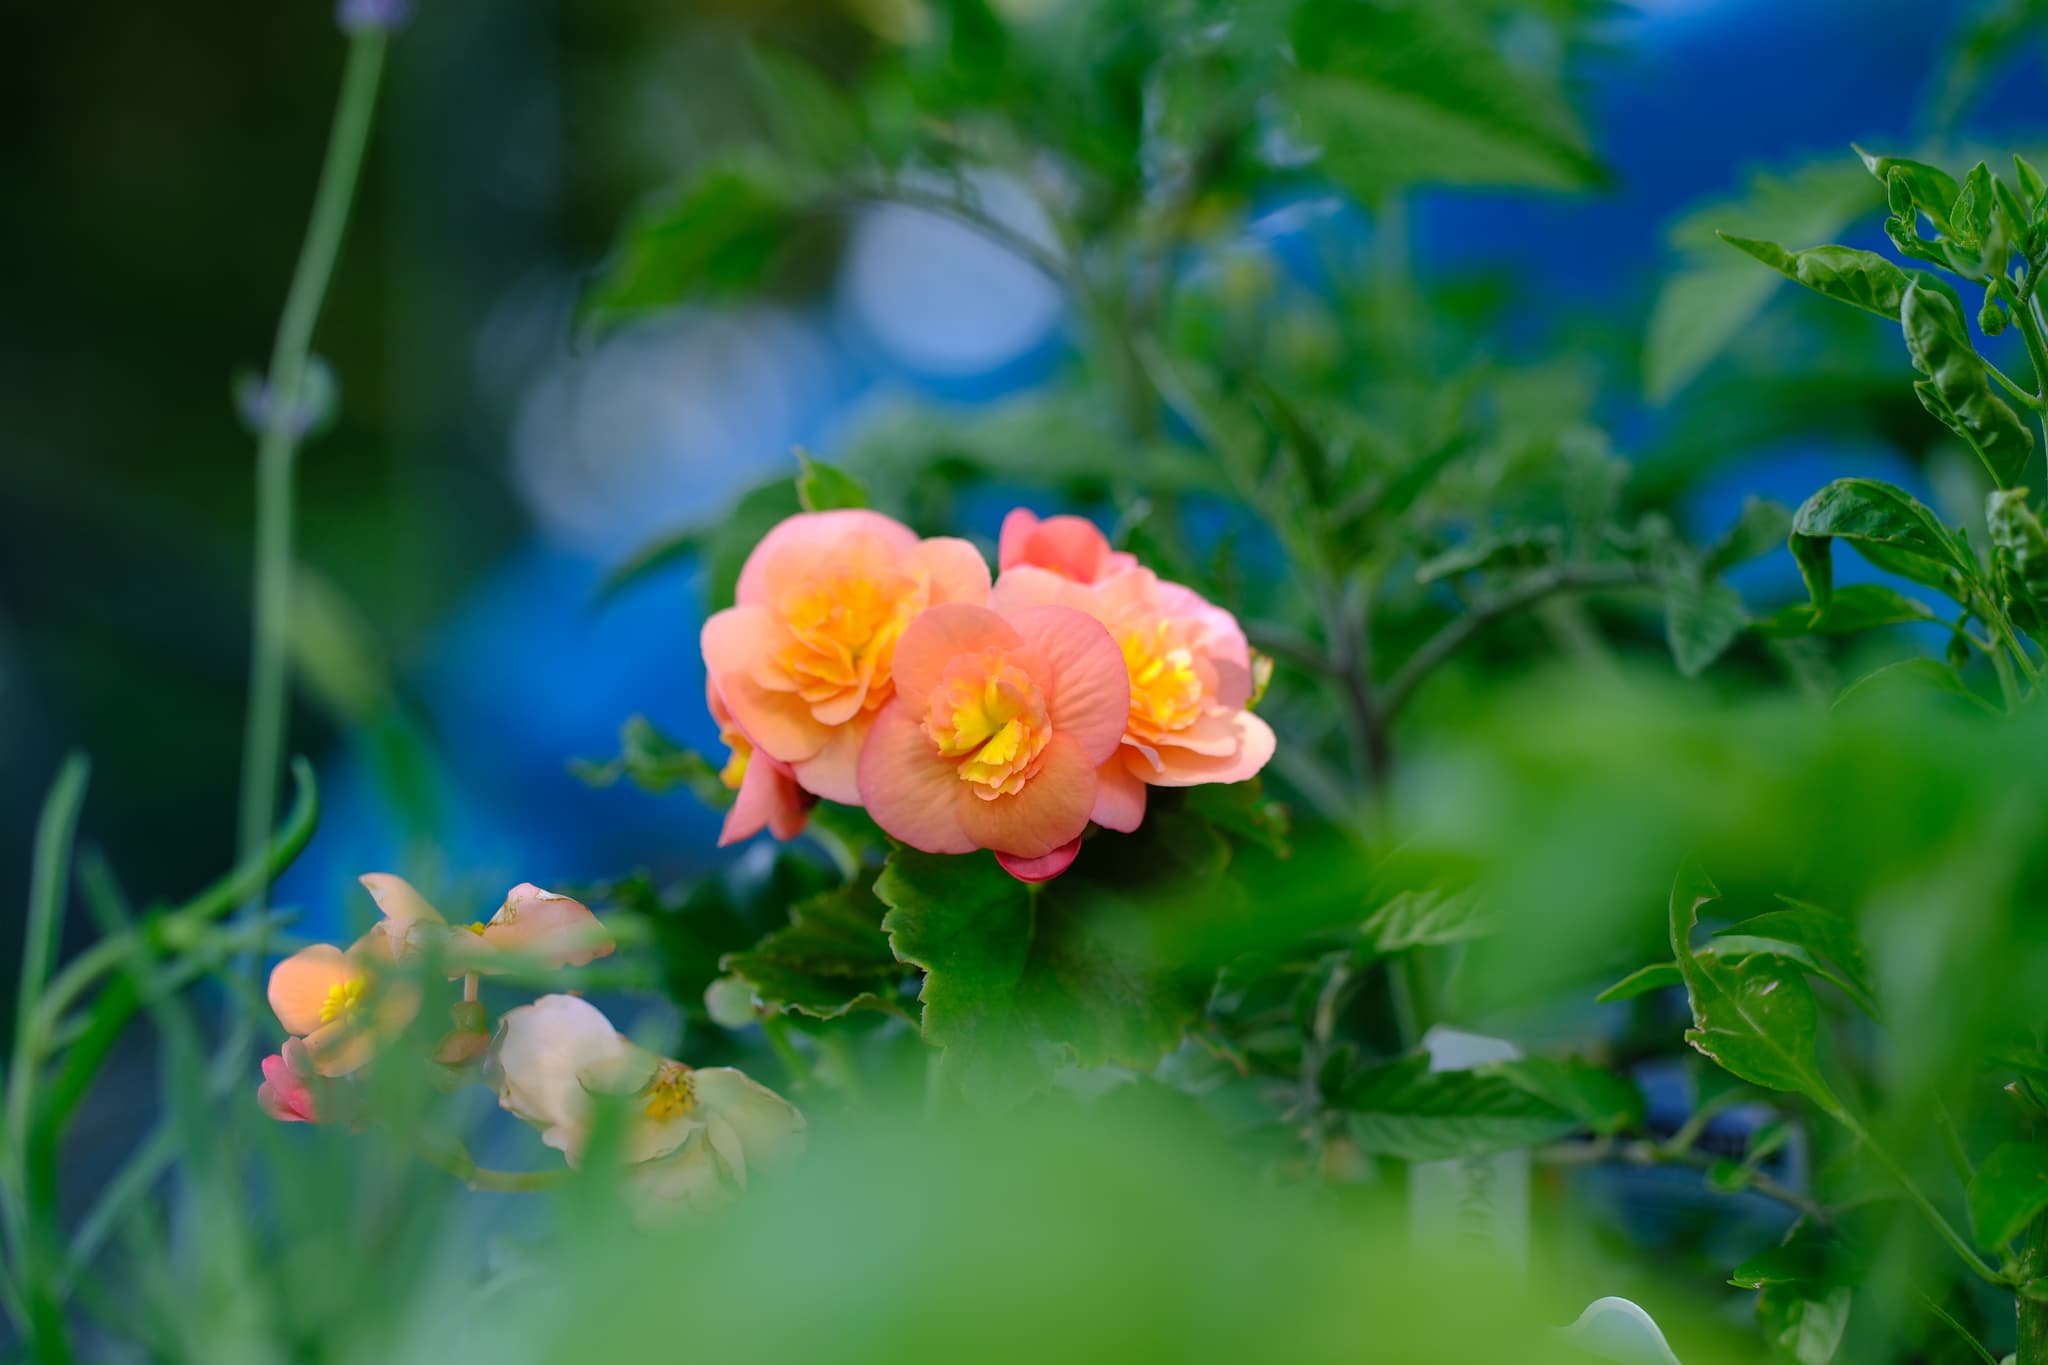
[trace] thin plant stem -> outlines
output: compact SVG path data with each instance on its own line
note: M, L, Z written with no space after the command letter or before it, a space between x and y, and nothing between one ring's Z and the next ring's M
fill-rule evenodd
M505 1171L479 1166L459 1141L444 1149L431 1144L423 1144L419 1151L424 1159L465 1183L472 1190L502 1192L533 1192L553 1188L567 1182L573 1173L566 1167L540 1171Z
M1900 1162L1845 1108L1836 1105L1830 1109L1830 1114L1861 1142L1912 1203L1920 1210L1938 1236L1950 1247L1973 1273L1990 1283L2003 1286L2009 1283L2007 1278L1985 1262L1925 1193Z
M261 855L271 841L284 747L288 690L287 648L293 573L293 504L296 457L301 433L299 404L313 335L341 247L371 127L388 38L381 30L369 29L351 36L334 118L306 235L287 293L267 375L267 409L256 460L256 515L251 653L242 763L238 845L243 859ZM243 913L253 921L267 908L268 875L259 882ZM250 952L251 971L261 970L261 944Z
M760 1023L766 1038L789 1077L792 1088L802 1088L808 1086L812 1079L812 1069L790 1038L788 1024L777 1012L762 1013Z

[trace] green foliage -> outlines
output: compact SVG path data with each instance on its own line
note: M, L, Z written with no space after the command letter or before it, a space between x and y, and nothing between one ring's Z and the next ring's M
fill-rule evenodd
M1968 1205L1978 1244L1986 1250L2000 1250L2010 1245L2036 1217L2048 1209L2048 1151L2035 1143L2005 1143L1992 1152L1979 1165L1968 1187Z
M1452 1160L1538 1144L1564 1137L1581 1126L1579 1114L1558 1100L1583 1098L1575 1094L1553 1097L1549 1085L1525 1085L1517 1076L1487 1071L1431 1071L1426 1057L1399 1059L1361 1070L1345 1078L1331 1099L1347 1115L1347 1130L1362 1151L1414 1161Z
M820 1019L833 1019L860 1008L894 1011L903 970L882 927L884 908L870 888L857 884L836 888L792 905L790 925L763 938L745 951L726 955L721 967L747 983L762 1001Z

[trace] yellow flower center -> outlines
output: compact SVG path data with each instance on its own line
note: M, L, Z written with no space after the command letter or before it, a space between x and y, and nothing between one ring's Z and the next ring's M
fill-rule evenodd
M319 1017L322 1025L351 1017L360 1008L367 989L367 980L362 977L351 977L332 986L321 1008Z
M1122 632L1119 640L1130 680L1129 732L1142 739L1185 729L1199 717L1204 691L1202 679L1196 670L1194 656L1171 622L1163 619Z
M481 938L486 932L488 925L482 921L473 921L462 927Z
M646 1091L648 1098L643 1111L648 1118L663 1121L685 1116L694 1105L694 1086L687 1067L675 1062L663 1061Z
M929 604L930 590L927 575L898 568L887 547L869 537L854 537L824 573L787 589L775 605L786 635L775 656L775 663L791 682L798 696L832 724L863 711L876 711L893 696L892 656L898 639L911 620Z
M999 648L954 658L929 696L923 728L940 756L957 760L960 780L973 784L976 795L985 799L1017 793L1035 770L1052 733L1043 696L1034 681Z

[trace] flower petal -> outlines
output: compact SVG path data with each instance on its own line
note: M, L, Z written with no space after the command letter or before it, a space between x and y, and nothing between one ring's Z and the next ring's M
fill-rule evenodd
M1005 615L1030 607L1048 605L1068 606L1098 616L1096 594L1091 586L1076 583L1042 567L1025 564L1005 570L995 583L990 598L991 607Z
M815 755L795 762L792 766L796 783L804 790L822 798L848 805L859 805L858 767L865 740L874 723L873 716L862 716L838 727Z
M1055 732L1075 740L1093 768L1109 759L1122 739L1130 709L1130 682L1121 649L1103 624L1090 615L1067 607L1046 606L1023 609L1007 618L1043 667L1039 681L1046 694L1048 712Z
M858 798L882 829L903 843L930 853L968 853L978 847L961 826L957 802L964 785L954 764L937 755L919 722L900 697L878 714L861 753L858 771Z
M691 1073L696 1098L715 1134L721 1121L744 1150L744 1162L735 1162L737 1176L744 1182L747 1167L766 1169L783 1163L802 1152L808 1124L800 1111L781 1096L732 1067L698 1068ZM722 1149L719 1154L730 1162L732 1158Z
M1018 507L1011 510L1005 517L1000 530L998 560L1000 569L1005 571L1025 562L1026 549L1032 533L1040 524L1040 519L1028 508Z
M893 666L897 704L907 707L912 715L921 717L931 689L938 684L947 663L960 655L992 647L1015 649L1022 643L1021 637L1005 620L987 607L965 604L941 604L921 612L904 631L895 648Z
M950 537L935 537L923 540L909 558L913 564L924 569L929 576L931 603L988 604L991 588L991 575L981 552L968 540Z
M368 890L383 916L387 935L394 943L404 943L414 922L437 924L446 922L436 909L405 879L389 873L362 874L357 880Z
M974 845L1025 858L1041 858L1083 833L1094 803L1096 765L1073 738L1057 730L1047 744L1038 769L1017 793L988 799L978 796L972 784L955 782L957 821Z
M544 1143L564 1152L574 1163L589 1132L592 1087L607 1089L634 1060L628 1045L598 1009L576 996L553 994L507 1012L498 1023L485 1073L498 1093L501 1107L541 1129Z
M791 765L814 756L831 740L833 731L816 720L807 706L793 693L770 691L745 674L729 673L717 678L722 697L731 714L758 750Z
M287 1032L304 1038L322 1027L321 1014L333 989L359 974L342 949L330 944L312 944L277 964L270 974L267 993L271 1008Z
M854 533L863 531L907 552L917 544L917 536L909 528L884 515L863 509L841 509L793 515L772 528L756 545L744 562L736 587L736 603L749 605L766 599L766 563L787 545L827 545Z
M1096 582L1110 566L1111 550L1106 536L1093 522L1075 515L1057 515L1041 521L1030 533L1024 544L1024 561L1045 567L1081 583Z
M719 840L721 848L752 837L765 828L784 841L795 838L805 828L811 802L788 770L765 754L757 753L750 759L732 807L727 812Z
M1040 883L1057 877L1068 870L1078 853L1082 841L1078 837L1041 858L1026 859L999 852L995 855L999 864L1016 879L1028 883Z
M587 907L571 897L550 892L529 883L521 883L513 888L483 931L484 942L495 952L510 953L535 960L549 968L581 966L615 951L613 936Z
M1276 744L1274 733L1264 720L1248 712L1239 712L1231 720L1239 740L1234 752L1222 757L1205 756L1182 748L1164 747L1158 750L1159 771L1143 778L1152 785L1174 787L1243 781L1257 774L1272 757Z
M1092 822L1105 828L1125 833L1135 831L1142 823L1147 803L1146 786L1126 763L1124 750L1120 747L1118 752L1099 767L1095 801L1091 814Z

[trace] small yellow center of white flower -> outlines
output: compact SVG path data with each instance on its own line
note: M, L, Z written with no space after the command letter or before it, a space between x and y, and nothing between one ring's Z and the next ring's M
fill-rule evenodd
M694 1106L694 1086L687 1068L678 1063L663 1061L646 1091L648 1098L643 1111L648 1118L661 1121L682 1117Z

